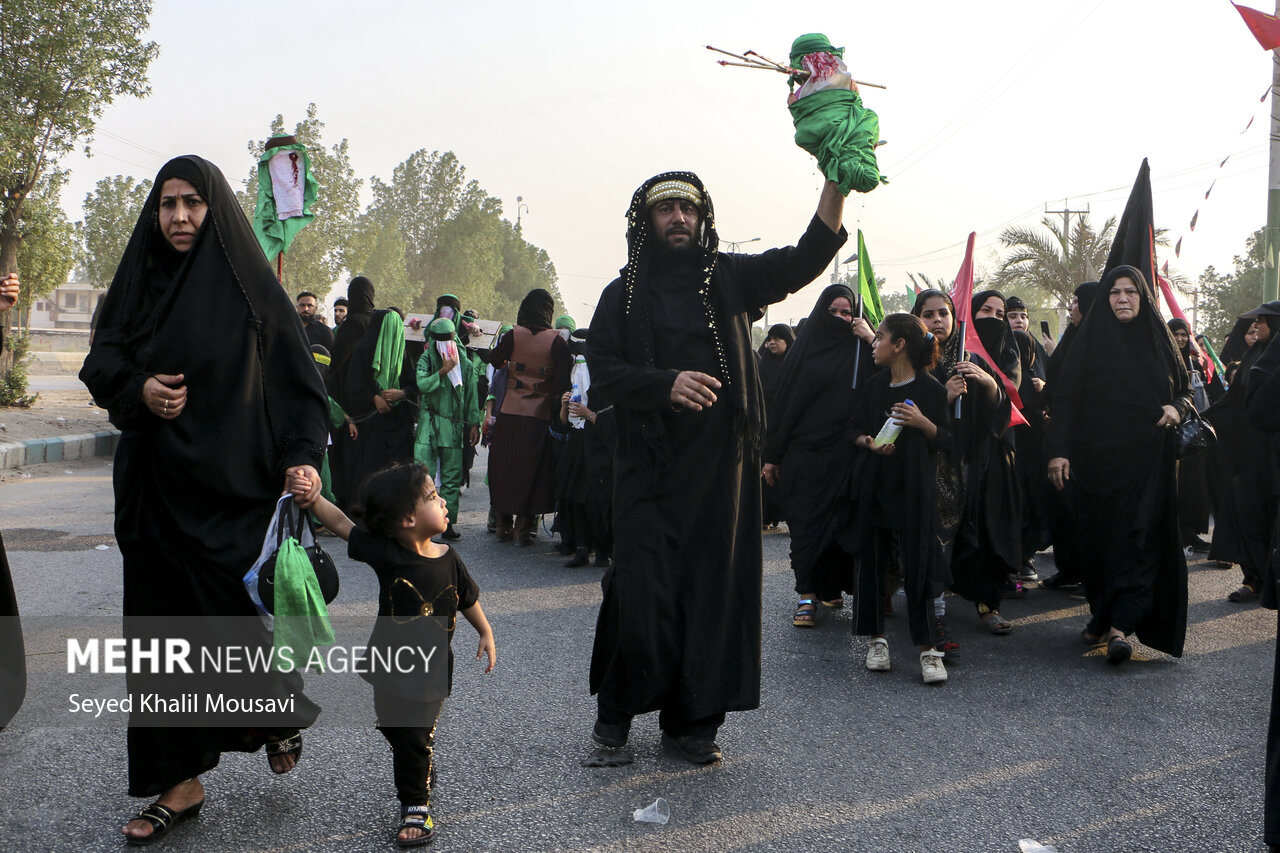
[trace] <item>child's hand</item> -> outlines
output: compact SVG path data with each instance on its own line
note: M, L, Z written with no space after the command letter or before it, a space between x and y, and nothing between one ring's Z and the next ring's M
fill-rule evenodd
M930 422L914 404L897 403L892 406L891 412L894 420L904 427L909 427L922 430Z
M484 673L492 672L496 661L496 648L494 638L491 630L480 636L479 644L476 659L479 660L483 657L487 657L487 666Z
M309 509L319 495L316 481L312 479L310 472L315 470L309 466L297 466L288 470L286 474L286 491L294 496L295 502L301 509Z

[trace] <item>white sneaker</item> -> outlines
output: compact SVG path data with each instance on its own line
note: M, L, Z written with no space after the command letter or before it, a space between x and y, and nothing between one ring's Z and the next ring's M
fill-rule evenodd
M920 654L920 659L923 682L929 684L946 682L948 677L943 661L944 653L936 651L925 651Z
M867 652L865 662L866 669L873 671L890 671L890 659L887 640L883 638L875 638L870 641Z

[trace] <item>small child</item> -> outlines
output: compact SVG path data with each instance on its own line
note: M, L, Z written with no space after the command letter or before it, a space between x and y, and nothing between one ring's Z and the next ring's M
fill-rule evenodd
M378 619L368 645L372 662L378 650L414 649L411 666L402 670L398 653L396 671L364 674L374 686L374 702L380 730L392 748L394 780L401 805L401 820L395 841L400 848L428 845L435 834L429 805L436 720L451 687L453 656L449 647L446 678L431 678L430 655L420 672L415 665L438 641L450 645L456 615L459 611L480 635L476 658L487 657L486 673L491 672L497 659L493 632L478 602L479 589L450 545L431 541L448 527L448 511L424 465L395 465L373 475L363 487L364 527L355 525L345 514L322 496L306 503L312 485L305 473L291 476L288 487L301 508L308 509L337 536L349 542L349 557L372 566L380 582Z
M870 636L865 666L870 671L889 671L890 661L884 626L884 601L895 585L886 584L886 577L901 576L906 594L909 626L913 642L920 646L921 675L926 684L943 683L948 679L938 641L934 602L946 572L937 536L940 525L936 504L934 454L943 450L951 439L946 390L929 372L938 357L938 343L920 319L909 314L889 314L879 326L873 344L873 361L882 370L868 380L858 397L847 431L860 452L854 470L858 540L853 550L862 558L857 573L857 610L854 615L854 634ZM882 444L876 439L888 417L900 428L900 434Z

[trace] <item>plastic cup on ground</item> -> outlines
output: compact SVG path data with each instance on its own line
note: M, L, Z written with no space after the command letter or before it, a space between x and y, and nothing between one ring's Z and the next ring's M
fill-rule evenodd
M634 810L633 817L636 822L654 823L664 825L668 823L671 813L669 806L666 800L660 797L647 807Z

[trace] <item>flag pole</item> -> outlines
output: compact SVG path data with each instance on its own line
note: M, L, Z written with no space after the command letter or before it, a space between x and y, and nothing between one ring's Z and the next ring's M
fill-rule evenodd
M1280 281L1280 134L1280 64L1280 56L1272 49L1273 65L1268 190L1267 219L1263 273L1263 302L1277 299ZM1280 18L1280 0L1276 1L1276 15Z
M856 343L855 356L851 389L857 389L858 385L858 379L860 368L860 360L862 340L855 335ZM863 318L864 301L860 290L857 298L858 306L858 318Z
M962 345L959 361L962 362L966 360L967 354L963 343L966 339L966 321L960 321L958 331ZM954 419L959 421L962 417L962 409L963 395L956 397L955 404Z

